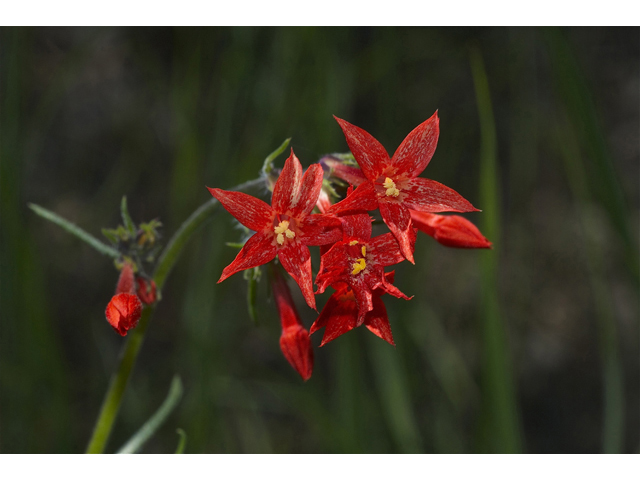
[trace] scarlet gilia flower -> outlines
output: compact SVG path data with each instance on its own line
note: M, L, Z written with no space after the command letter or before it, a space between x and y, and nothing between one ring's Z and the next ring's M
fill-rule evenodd
M281 320L282 330L280 341L280 347L285 357L290 364L300 375L304 381L308 380L311 376L313 368L313 352L308 332L303 326L292 299L291 294L284 278L274 269L274 274L271 282L274 296Z
M351 196L333 206L327 213L335 213L354 210L379 210L384 221L399 243L402 253L407 260L414 263L410 239L413 230L410 209L429 213L442 212L468 212L477 210L471 204L455 191L435 181L418 176L426 167L434 154L439 134L439 121L437 113L414 129L404 140L391 158L381 144L372 136L364 130L341 119L335 117L344 133L349 147L361 169L364 178ZM337 176L343 173L347 181L358 182L358 176L354 169L343 168L344 172L336 171Z
M140 300L135 293L135 288L133 267L129 262L125 262L121 271L115 294L107 306L105 313L106 318L115 331L122 336L126 335L128 330L135 328L141 316L142 310L142 305Z
M413 224L417 229L429 235L441 244L449 247L464 248L491 248L492 243L487 240L473 223L463 217L456 215L447 216L432 214L424 212L410 211Z
M342 217L343 227L343 240L334 244L330 249L321 256L321 267L315 281L318 286L318 293L323 293L328 286L343 283L347 284L353 292L358 308L357 327L364 323L366 314L373 310L373 290L378 289L399 298L410 299L385 279L384 267L393 265L403 261L404 257L396 240L390 233L371 238L371 220L367 213ZM413 230L408 235L409 247L412 252L417 234Z
M353 291L345 282L332 285L336 290L328 300L316 321L312 325L310 329L310 335L325 327L323 338L320 347L357 327L359 312L358 305ZM364 324L370 331L395 347L385 305L380 297L385 293L385 289L377 288L373 290L372 301L373 309L364 315ZM394 272L385 273L387 283L392 283Z
M308 305L312 308L316 308L312 282L310 253L308 247L329 244L341 239L340 221L333 216L319 214L313 215L309 214L317 202L322 185L323 170L319 164L310 165L303 177L301 164L292 150L273 189L271 206L256 198L240 192L226 191L215 188L208 188L211 194L243 225L256 232L246 243L233 262L224 269L218 283L239 271L262 265L272 260L277 256L284 269L292 276L299 286Z

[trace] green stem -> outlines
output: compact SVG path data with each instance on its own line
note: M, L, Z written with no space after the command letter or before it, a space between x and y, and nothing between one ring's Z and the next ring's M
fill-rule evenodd
M123 346L118 367L112 376L100 413L95 425L86 453L103 453L116 417L130 376L134 366L148 326L154 307L147 307L143 311L139 324L132 332ZM213 198L196 209L191 215L181 226L169 242L158 261L154 276L154 280L159 291L162 288L167 277L187 242L199 227L203 225L214 213L220 202ZM244 183L231 189L238 191L258 186L265 181L261 177Z

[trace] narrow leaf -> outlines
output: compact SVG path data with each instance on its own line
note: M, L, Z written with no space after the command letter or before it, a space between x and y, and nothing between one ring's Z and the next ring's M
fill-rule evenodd
M183 454L186 446L186 442L187 438L185 431L179 428L175 431L180 437L180 438L175 454Z
M123 196L121 203L121 214L124 226L131 236L133 238L135 238L137 231L137 229L129 214L128 209L126 196Z
M119 239L115 231L116 230L103 228L102 231L103 235L113 244L117 244Z
M53 212L35 204L31 203L27 205L38 215L56 224L75 236L88 244L102 254L116 258L120 257L120 253L115 249L103 243L79 227Z
M156 412L131 438L117 453L126 454L135 453L145 444L164 422L177 405L182 397L183 391L182 383L179 376L175 375L172 380L168 395L160 407Z

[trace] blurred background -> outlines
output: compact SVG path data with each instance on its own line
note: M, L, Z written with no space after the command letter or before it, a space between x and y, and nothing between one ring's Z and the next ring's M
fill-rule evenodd
M55 211L100 238L101 228L118 226L120 198L126 194L134 221L161 219L165 242L194 209L211 198L204 186L227 188L256 177L265 156L288 137L305 167L327 153L348 151L333 113L369 131L392 153L410 130L439 110L441 133L436 154L423 175L455 189L484 212L465 215L495 244L492 251L447 249L421 233L416 248L416 265L397 265L396 285L414 300L385 299L397 348L359 327L318 350L312 379L304 384L279 351L280 322L263 280L258 291L259 323L255 327L246 311L246 283L239 274L217 285L220 272L238 252L224 244L241 238L231 216L222 210L194 237L164 288L107 449L117 450L164 401L173 374L182 376L185 398L143 451L171 453L178 443L176 427L186 430L188 453L373 452L639 452L640 393L638 237L640 158L640 29L411 28L5 28L0 31L1 209L0 452L79 452L84 451L123 341L105 321L104 311L118 281L113 262L27 209L28 201ZM306 327L316 319L293 288ZM317 348L321 331L311 338ZM330 292L317 299L320 308Z

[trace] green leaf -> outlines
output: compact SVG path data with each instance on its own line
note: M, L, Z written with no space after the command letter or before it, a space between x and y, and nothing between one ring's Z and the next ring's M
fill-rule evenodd
M116 258L120 258L120 253L115 249L103 243L79 227L53 212L35 204L31 203L27 205L38 215L56 224L65 230L88 244L102 254Z
M185 431L179 428L175 431L180 437L180 438L175 454L183 454L186 445L186 441L187 437Z
M137 233L137 229L129 214L127 205L127 201L126 196L123 196L121 203L121 214L124 226L129 233L131 238L135 238Z
M262 171L263 174L266 175L270 174L273 169L273 163L276 158L285 151L288 146L290 142L291 138L287 138L278 148L268 155L264 161Z
M102 231L103 235L113 244L116 245L118 244L119 238L116 230L103 228Z
M125 454L132 453L136 453L152 436L159 428L178 404L183 394L183 387L179 376L175 375L172 380L168 395L160 407L156 412L131 438L117 453Z

